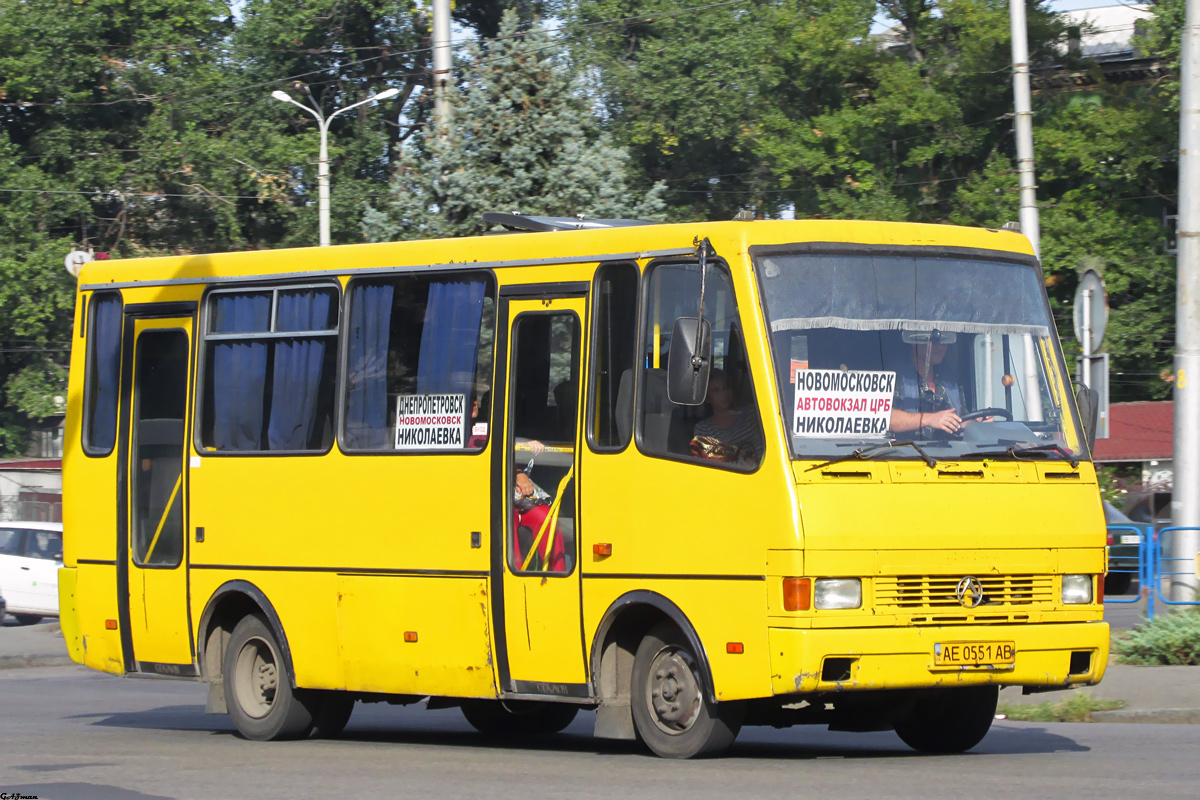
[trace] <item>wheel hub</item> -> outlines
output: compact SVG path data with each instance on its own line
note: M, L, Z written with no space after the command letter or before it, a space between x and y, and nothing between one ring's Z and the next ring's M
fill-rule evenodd
M701 703L700 690L693 661L688 653L672 648L666 648L657 655L651 665L647 697L654 721L659 728L670 734L681 734L689 730L699 713Z
M233 676L235 696L243 712L253 718L259 719L266 716L271 711L277 694L279 673L274 653L269 644L260 639L252 639L244 644L237 657Z

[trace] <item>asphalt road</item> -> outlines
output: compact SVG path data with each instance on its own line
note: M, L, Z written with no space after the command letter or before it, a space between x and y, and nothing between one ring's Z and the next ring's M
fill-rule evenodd
M713 761L675 762L652 758L633 745L591 739L592 715L582 715L560 736L525 742L491 741L472 732L457 711L359 705L342 740L255 744L236 737L226 717L203 715L204 686L193 683L146 679L117 679L72 666L8 670L0 674L0 791L59 800L140 800L146 798L436 798L639 797L942 797L1062 798L1196 797L1200 725L1041 724L999 722L975 752L955 757L918 756L891 734L830 733L820 728L745 729L730 755Z

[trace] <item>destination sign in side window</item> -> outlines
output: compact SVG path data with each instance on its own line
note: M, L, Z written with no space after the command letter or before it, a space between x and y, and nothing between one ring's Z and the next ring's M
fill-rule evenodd
M466 446L465 430L466 426L466 396L461 394L433 394L429 395L401 395L397 399L394 447L398 450L442 449L460 449Z
M797 369L794 373L794 389L792 434L799 437L884 436L889 428L896 377L895 371Z

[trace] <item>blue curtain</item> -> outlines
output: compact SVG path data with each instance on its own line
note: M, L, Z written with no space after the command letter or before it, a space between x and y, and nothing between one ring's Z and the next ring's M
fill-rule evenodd
M276 340L275 345L271 408L267 434L269 450L308 450L317 416L317 406L326 342L317 338L298 338L293 340ZM330 309L330 292L309 291L279 292L275 330L280 331L302 331L327 329Z
M107 294L94 296L92 302L92 350L93 354L92 375L91 417L88 428L91 447L103 451L111 450L115 443L117 420L117 402L119 391L120 352L122 317L122 301L119 295Z
M347 405L343 431L347 447L359 449L382 449L388 447L387 390L387 361L393 292L393 285L356 284L351 295L347 371Z
M452 282L435 282L430 285L420 349L417 376L417 392L423 394L470 394L474 377L485 288L483 281L456 281Z
M214 342L212 366L214 418L213 443L218 450L258 450L261 446L265 382L267 361L267 343L250 341ZM213 326L213 333L261 332L270 329L270 294L222 294L215 296Z

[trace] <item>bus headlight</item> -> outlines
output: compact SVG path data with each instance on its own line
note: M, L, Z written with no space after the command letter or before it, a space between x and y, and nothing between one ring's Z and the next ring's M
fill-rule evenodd
M1092 602L1092 590L1093 576L1088 574L1077 574L1073 575L1062 575L1062 603L1067 604L1088 604Z
M822 578L816 580L814 586L814 594L815 608L819 610L848 609L860 608L862 604L862 591L861 580L857 578Z

